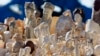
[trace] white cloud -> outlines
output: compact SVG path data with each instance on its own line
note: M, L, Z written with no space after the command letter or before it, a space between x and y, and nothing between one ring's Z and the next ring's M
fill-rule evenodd
M22 11L20 11L19 6L18 4L13 4L15 5L11 5L9 8L14 12L18 14L22 14Z
M89 7L87 8L92 8L93 6L94 0L78 0L78 2L84 6Z
M61 8L59 6L55 6L54 11L57 12L61 12Z
M55 5L54 11L57 12L61 12L61 8L60 7ZM41 5L42 10L44 6L45 5Z
M4 6L11 2L13 0L0 0L0 7Z

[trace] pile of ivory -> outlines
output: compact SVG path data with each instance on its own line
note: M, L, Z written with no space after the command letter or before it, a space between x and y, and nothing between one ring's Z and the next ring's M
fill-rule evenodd
M25 5L25 16L24 20L17 19L17 20L13 17L9 17L5 19L4 23L0 23L0 50L3 50L1 51L0 52L0 56L90 56L94 55L99 56L100 54L100 27L98 23L91 18L92 19L88 19L86 23L82 22L83 17L82 13L84 13L82 9L80 8L75 9L74 14L73 16L71 12L68 8L66 11L64 11L62 15L58 17L52 17L53 9L54 11L54 6L53 4L49 2L45 2L44 4L43 11L43 15L42 19L40 16L40 12L38 11L34 2L26 2ZM98 13L94 11L93 14ZM74 18L71 17L74 16Z

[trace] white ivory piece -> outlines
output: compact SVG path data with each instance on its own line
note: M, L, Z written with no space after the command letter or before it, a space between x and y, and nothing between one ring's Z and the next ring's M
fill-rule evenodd
M8 39L11 39L11 32L9 31L4 31L4 40L6 43Z
M64 12L63 13L59 18L56 25L56 30L55 28L57 35L57 36L61 36L65 37L66 31L67 33L70 29L71 31L71 28L74 23L72 19L71 11L69 10L67 10Z
M44 5L43 9L43 13L42 22L44 22L48 23L49 27L50 27L52 20L52 14L54 9L54 5L53 4L49 2L46 2L42 5Z
M99 24L98 24L92 20L90 19L88 19L86 23L85 31L87 32L94 33L92 32L96 33L100 33L100 28Z
M100 54L100 45L96 45L94 48L94 54L97 56L99 56Z
M6 56L4 55L8 52L7 49L0 48L0 56Z
M34 35L34 29L37 25L36 17L35 16L35 12L36 8L35 7L35 3L33 2L26 2L25 5L25 13L26 17L24 21L25 29L25 36L28 38L36 38ZM27 28L26 29L26 27L27 27ZM27 36L28 35L30 36Z

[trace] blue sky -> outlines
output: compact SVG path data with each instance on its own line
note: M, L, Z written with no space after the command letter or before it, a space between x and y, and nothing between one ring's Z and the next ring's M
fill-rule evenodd
M50 2L55 5L56 8L53 14L53 16L60 16L64 10L69 9L70 9L72 13L74 9L78 7L84 8L83 9L85 13L85 19L84 17L83 21L86 21L86 19L90 19L91 17L92 9L91 9L93 5L93 0L2 0L4 1L0 0L0 22L3 22L5 18L13 16L14 17L17 19L19 18L23 19L25 17L24 8L24 4L26 1L30 2L34 1L38 9L39 9L42 15L42 7L41 9L42 4L46 1Z

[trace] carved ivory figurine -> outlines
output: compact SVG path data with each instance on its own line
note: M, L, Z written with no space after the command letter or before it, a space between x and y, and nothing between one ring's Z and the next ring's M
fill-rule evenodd
M19 52L19 56L33 56L29 53L31 52L31 48L29 47L24 47L26 48L21 48Z
M71 12L70 10L66 10L59 18L56 25L56 29L57 37L61 36L65 37L67 31L68 33L69 29L70 31L73 24L73 22Z
M50 34L49 27L47 23L45 22L43 22L35 28L34 29L34 33L37 38L39 38L39 41L41 44L44 38L45 37L49 38Z
M49 24L49 28L51 24L52 14L54 9L54 5L49 2L45 2L44 5L43 9L43 13L42 22L45 22Z
M35 15L35 10L36 10L34 2L26 2L25 5L25 16L26 14L25 23L25 36L28 38L35 38L34 33L34 29L37 25L37 23Z

